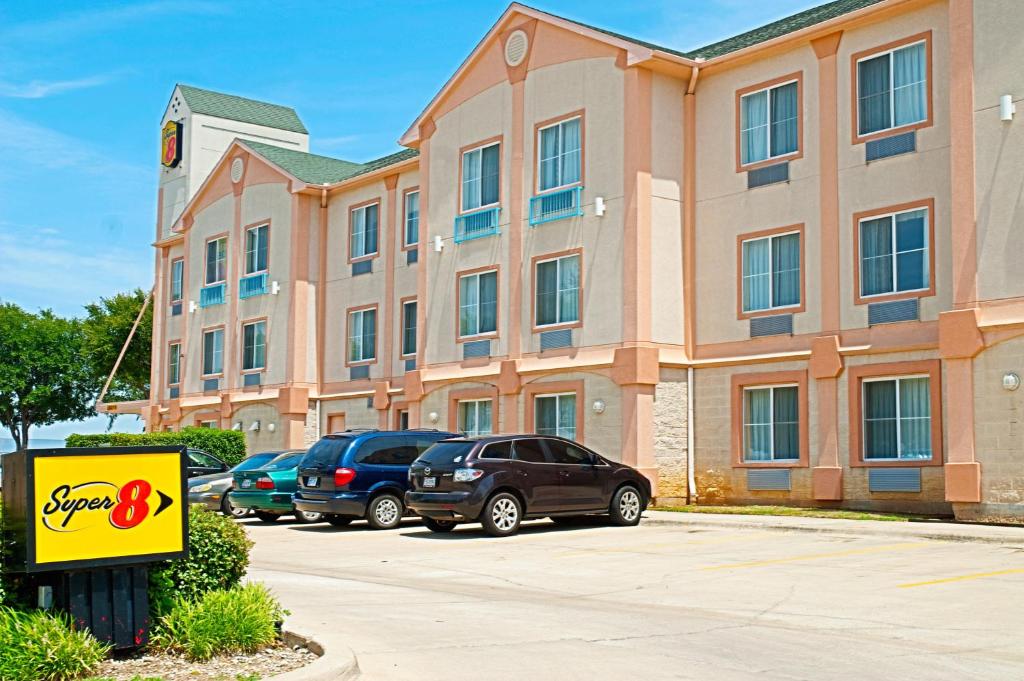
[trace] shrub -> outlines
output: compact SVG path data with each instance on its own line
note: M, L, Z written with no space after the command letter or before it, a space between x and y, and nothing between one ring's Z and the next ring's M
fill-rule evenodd
M277 625L285 613L266 587L261 584L251 583L244 586L238 586L226 591L210 591L195 602L179 597L170 613L162 617L154 631L152 642L154 648L174 653L181 653L193 660L206 660L218 654L241 652L251 653L274 642L277 637Z
M212 590L231 588L239 584L248 566L250 549L252 544L241 527L228 517L208 510L201 506L195 505L189 508L188 526L189 532L189 554L187 558L162 563L150 569L149 596L152 610L157 616L167 613L177 597L194 600Z
M23 612L0 606L0 679L20 680L61 681L78 678L88 673L106 656L109 648L84 631L73 631L68 620L62 616L55 616L42 611Z
M246 457L246 439L244 433L238 431L191 427L187 427L178 432L127 433L110 433L85 435L73 434L67 437L65 443L68 447L135 446L152 445L184 445L204 451L220 459L230 466L234 466Z

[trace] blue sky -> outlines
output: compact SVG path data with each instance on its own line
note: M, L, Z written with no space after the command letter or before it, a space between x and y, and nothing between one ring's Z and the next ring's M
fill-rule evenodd
M84 304L121 290L151 286L152 276L159 120L176 81L296 107L310 132L312 152L361 161L397 150L396 140L509 4L502 1L407 0L403 2L350 1L327 3L160 0L133 3L0 2L0 298L34 310L49 307L63 315L80 315ZM654 0L644 3L571 0L534 0L540 9L671 47L688 50L820 3L810 0ZM44 437L84 428L78 424L45 429ZM103 429L106 420L92 420L85 429ZM117 429L131 426L122 418Z

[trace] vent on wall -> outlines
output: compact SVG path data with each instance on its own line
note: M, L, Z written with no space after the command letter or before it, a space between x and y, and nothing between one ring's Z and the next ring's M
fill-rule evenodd
M508 65L514 67L522 63L526 56L528 45L528 36L521 30L516 30L510 35L505 44L505 60Z
M789 164L788 161L752 170L747 173L748 185L748 189L783 182L789 182Z
M868 471L869 492L921 492L921 468L873 468Z
M865 146L865 158L867 162L904 154L916 151L916 134L914 130L906 133L867 142Z
M490 340L481 340L477 341L467 342L463 344L463 359L469 359L474 358L489 357L491 353L490 347L491 345Z
M572 329L559 329L540 333L540 347L541 351L559 348L572 347Z
M406 252L407 266L418 262L418 248L412 248Z
M360 380L369 378L369 365L361 365L350 367L350 380Z
M869 326L906 321L915 321L919 319L919 302L917 298L903 300L868 304L868 320Z
M372 272L373 260L364 260L352 263L352 276L357 276L363 274L367 274Z
M261 373L251 373L249 374L245 374L243 380L243 386L259 386L261 383Z
M203 391L214 391L219 390L219 378L212 378L210 379L204 379L203 384Z
M781 314L750 319L750 337L755 337L775 335L791 335L793 332L793 314Z
M791 488L791 474L790 469L748 469L747 474L747 488L751 491L789 491Z

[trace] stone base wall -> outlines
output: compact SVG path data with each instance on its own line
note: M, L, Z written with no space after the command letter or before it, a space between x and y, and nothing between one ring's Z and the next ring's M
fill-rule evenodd
M972 515L978 517L1024 516L1024 387L1010 392L1002 387L1003 375L1012 372L1024 378L1024 337L1019 337L988 348L974 359L975 455L981 466L981 505L974 508ZM971 505L958 505L958 515L970 512Z
M688 497L687 472L687 448L688 426L687 418L688 396L685 370L662 371L661 382L656 386L653 419L654 443L654 457L659 470L658 500L661 505L684 502Z

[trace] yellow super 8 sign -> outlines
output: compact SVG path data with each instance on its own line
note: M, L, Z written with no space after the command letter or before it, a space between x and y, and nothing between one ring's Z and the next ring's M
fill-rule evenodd
M183 556L186 546L186 511L183 454L180 450L154 451L147 447L145 452L109 449L96 451L68 450L65 456L55 449L51 455L34 457L32 520L34 544L28 547L29 559L38 568L77 565L126 564Z

